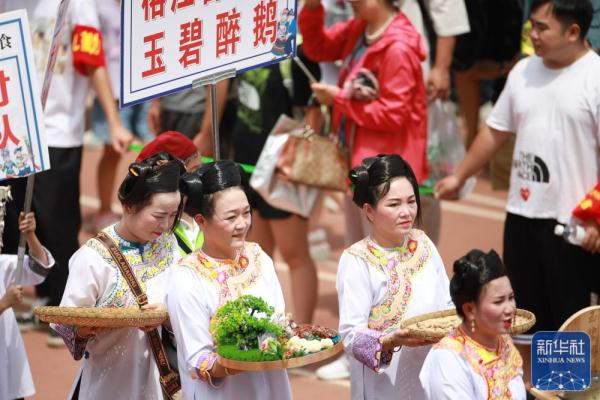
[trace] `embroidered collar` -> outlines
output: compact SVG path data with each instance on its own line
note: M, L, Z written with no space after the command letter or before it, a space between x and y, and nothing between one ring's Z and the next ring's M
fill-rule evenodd
M238 250L234 259L219 259L211 257L200 250L198 250L183 259L178 265L184 267L192 268L204 279L215 285L219 288L219 303L222 304L226 301L240 296L247 289L255 283L261 273L260 259L262 251L257 244L246 242L244 246Z
M366 243L368 251L379 260L382 265L387 265L390 259L398 257L400 262L406 261L411 258L416 251L418 246L418 242L412 238L409 233L405 239L404 244L400 246L389 248L383 247L376 243L372 237L368 237Z
M511 399L511 393L509 389L509 382L521 373L523 361L508 335L501 335L499 338L498 348L495 355L489 353L491 351L471 338L459 327L453 331L434 346L434 348L449 349L460 353L465 359L472 369L474 373L482 377L486 382L488 389L488 399L500 400Z
M380 303L372 307L369 317L368 328L384 332L388 332L399 327L408 309L413 294L413 280L428 264L432 254L432 248L424 233L418 230L411 230L404 245L396 248L387 249L380 246L370 238L366 238L347 249L347 252L364 260L370 267L374 268L386 276L387 280L387 293Z
M212 257L203 252L201 249L196 252L196 257L211 278L215 280L219 283L223 283L228 279L244 272L249 265L249 261L246 255L245 246L236 251L235 259L220 259Z
M124 238L116 231L116 226L120 223L118 222L106 228L106 232L116 241L119 248L123 251L132 250L136 250L143 253L147 246L152 244L154 241L149 241L145 243L136 242L134 241L130 241Z

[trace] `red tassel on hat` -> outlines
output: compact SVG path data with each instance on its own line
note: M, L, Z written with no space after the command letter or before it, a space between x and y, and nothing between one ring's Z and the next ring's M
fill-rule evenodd
M573 211L573 216L583 221L591 219L595 220L600 225L600 181L586 196L580 203Z

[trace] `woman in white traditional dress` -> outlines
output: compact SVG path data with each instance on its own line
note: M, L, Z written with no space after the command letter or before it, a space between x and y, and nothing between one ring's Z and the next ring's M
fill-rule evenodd
M284 312L285 306L281 289L271 258L256 244L245 241L251 222L251 212L246 193L247 177L238 165L231 161L225 160L205 165L198 170L196 182L186 181L186 189L189 194L188 209L195 207L194 217L206 236L201 248L180 261L178 265L169 271L170 279L169 286L176 289L167 293L167 305L178 348L178 361L184 399L239 399L284 400L292 398L286 370L248 372L232 371L219 364L209 326L212 318L219 307L228 301L247 294L261 297L278 312Z
M354 187L353 200L363 211L371 225L371 234L345 250L340 259L336 283L340 312L340 331L346 353L350 355L351 383L351 399L424 399L425 395L418 380L418 374L429 348L424 341L408 337L408 331L399 327L406 318L452 307L448 289L449 281L441 259L434 245L425 233L412 227L420 218L420 202L417 181L409 164L397 154L366 158L360 167L354 168L349 174Z
M458 313L463 319L463 323L433 347L426 359L420 375L421 382L429 400L471 399L476 400L525 400L526 394L523 378L522 359L508 333L515 317L516 309L514 294L504 266L497 253L493 250L486 254L479 250L473 250L454 263L454 274L450 284L450 292Z
M182 163L163 152L138 163L131 164L127 175L119 189L118 195L123 207L123 215L120 221L103 230L115 243L131 267L140 285L147 295L149 304L142 308L155 309L164 297L165 288L160 287L167 281L158 277L180 259L177 243L172 231L181 211L181 196L179 190L180 175L184 169ZM53 327L63 338L75 360L83 359L71 395L71 399L131 399L158 400L163 398L158 371L148 339L144 331L136 328L102 330L92 328L55 325ZM137 303L133 294L115 262L104 245L96 238L91 238L73 255L69 264L69 277L60 306L68 307L136 307Z

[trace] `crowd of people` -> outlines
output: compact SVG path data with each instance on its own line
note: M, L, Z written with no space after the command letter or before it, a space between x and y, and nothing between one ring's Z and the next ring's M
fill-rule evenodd
M66 347L80 365L69 399L160 399L178 371L183 398L246 398L287 399L292 397L286 371L245 372L220 365L209 325L219 305L247 294L259 296L277 311L292 310L297 323L312 323L318 297L317 269L309 251L308 218L277 208L251 188L242 164L255 165L280 114L300 119L317 131L332 136L349 149L348 190L343 194L346 248L339 259L336 283L343 357L316 371L320 379L350 378L352 399L383 399L399 396L409 399L525 399L528 376L521 347L516 347L509 333L518 306L536 314L533 330L514 339L518 346L529 344L533 332L557 330L570 315L590 305L590 298L600 290L600 226L597 219L573 220L571 211L600 180L600 60L593 42L593 20L600 17L599 0L508 0L500 9L489 1L449 0L304 0L298 10L298 55L320 80L316 83L295 65L273 64L248 71L218 85L216 100L202 89L193 89L119 111L117 105L119 49L119 0L72 0L66 18L66 29L44 115L52 169L37 175L32 214L24 214L25 180L8 180L14 200L7 205L0 270L0 377L0 399L20 399L34 394L33 382L12 307L23 301L23 286L14 284L18 233L26 234L30 257L26 259L22 285L35 285L37 297L52 307L141 307L145 310L167 309L170 319L162 324L136 328L106 329L53 324L47 344ZM495 160L510 172L503 252L473 250L454 262L450 278L438 250L441 199L456 200L467 179L486 167L496 154L508 151L514 155ZM422 191L430 166L428 117L431 106L457 100L465 122L467 153L453 173L435 183L434 190ZM86 116L84 104L91 94L91 128L104 144L98 175L100 207L91 229L98 234L80 246L80 173ZM27 8L37 57L45 58L60 0L4 0L0 12ZM437 343L413 337L400 324L410 317L455 308L463 323ZM119 215L111 209L118 162L135 136L144 143L143 151L128 168L117 194L123 212ZM200 156L214 156L210 104L217 101L222 147L216 150L224 160L202 164ZM288 307L272 261L276 249L289 267L291 284ZM556 225L579 224L585 233L580 245L573 245L553 233ZM98 34L104 49L96 55L71 45L83 34ZM478 119L482 96L495 104L481 129ZM46 63L36 59L41 77ZM162 342L159 356L153 338ZM170 367L156 363L167 357Z

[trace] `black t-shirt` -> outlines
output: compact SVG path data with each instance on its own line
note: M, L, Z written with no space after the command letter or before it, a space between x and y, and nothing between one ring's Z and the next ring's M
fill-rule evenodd
M287 90L283 84L283 79L278 64L268 66L247 71L236 78L238 95L237 116L233 129L233 138L234 160L241 163L255 165L270 132L282 113L292 117L292 110L291 101Z

